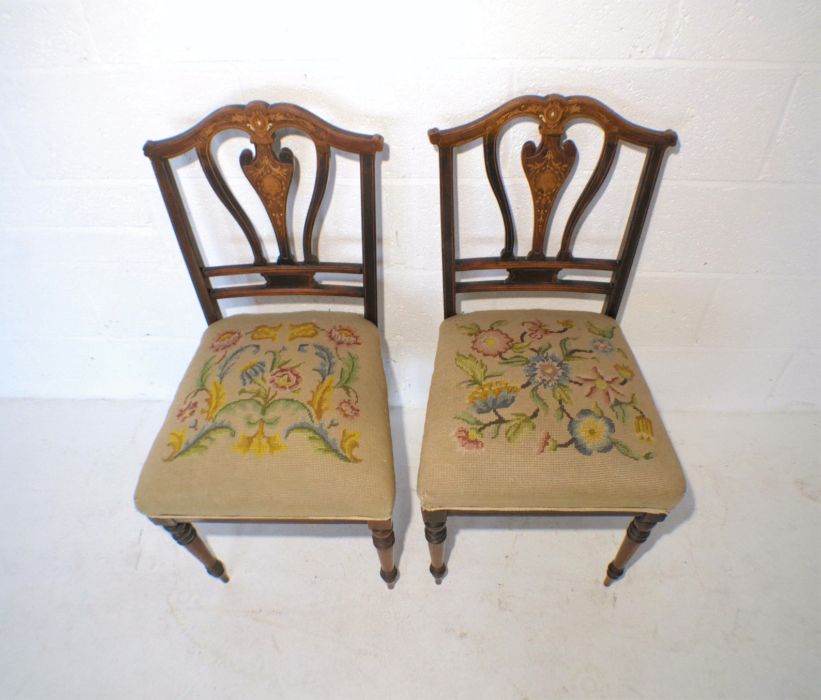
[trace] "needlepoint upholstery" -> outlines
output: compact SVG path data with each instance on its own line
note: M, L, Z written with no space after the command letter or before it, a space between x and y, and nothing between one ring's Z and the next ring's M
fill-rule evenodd
M319 519L378 520L391 518L395 490L386 387L378 329L356 313L306 312L290 314L243 314L222 319L207 327L142 471L135 498L138 509L150 517L198 519Z
M418 486L423 509L467 510L604 511L666 513L684 494L684 477L645 380L618 324L611 317L591 312L528 310L524 311L482 311L449 317L441 327L427 411Z

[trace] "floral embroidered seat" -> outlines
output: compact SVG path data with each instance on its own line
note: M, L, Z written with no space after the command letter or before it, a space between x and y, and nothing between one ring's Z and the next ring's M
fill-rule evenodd
M361 316L347 313L314 312L293 314L239 315L220 320L208 327L188 369L144 467L136 493L138 510L153 518L225 520L251 518L386 520L391 517L394 495L394 476L388 418L388 405L378 329Z
M450 317L441 327L425 427L418 490L424 510L529 510L667 513L681 498L684 491L684 476L638 365L616 321L597 313L535 310L531 311L483 311Z

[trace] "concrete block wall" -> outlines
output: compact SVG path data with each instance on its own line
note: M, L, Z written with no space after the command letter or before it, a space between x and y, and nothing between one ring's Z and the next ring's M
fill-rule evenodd
M668 161L622 321L663 410L757 411L818 409L821 392L820 268L821 150L821 7L816 1L718 0L458 2L289 4L79 0L0 0L0 344L0 396L169 398L204 325L148 163L140 152L143 141L177 134L219 105L259 99L296 102L348 130L383 133L389 148L380 164L382 300L392 404L424 406L441 312L437 155L425 136L429 127L461 124L522 93L592 94L635 122L680 133L681 148ZM492 255L501 246L501 219L483 174L479 148L465 152L460 163L459 216L471 239L461 243L463 253ZM320 241L322 254L354 260L358 253L358 193L355 163L339 157ZM182 159L177 168L200 234L209 241L208 262L246 254L240 233L200 178L196 164ZM601 255L613 247L607 236L623 226L639 158L627 148L619 158L619 172L579 235L582 250ZM529 232L532 212L517 156L528 127L515 127L502 142L502 160L520 231ZM313 176L313 154L304 139L288 137L302 166L294 220L300 229ZM597 153L598 134L582 125L572 132L583 158L568 194L579 191ZM240 139L228 139L218 153L242 201L254 199L237 166ZM264 230L264 212L254 203L253 217ZM557 212L557 226L568 212L566 201ZM254 307L232 304L230 312Z

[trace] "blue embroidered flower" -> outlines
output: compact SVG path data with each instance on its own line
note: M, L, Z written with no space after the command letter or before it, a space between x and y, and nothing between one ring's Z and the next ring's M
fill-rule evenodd
M598 353L605 354L609 354L615 351L615 348L611 341L606 339L596 337L591 342L591 347L593 351Z
M579 411L576 417L569 422L568 429L574 440L574 445L579 452L588 456L596 452L604 453L610 451L614 445L610 435L616 430L612 420L589 409Z
M567 363L561 360L558 356L550 354L537 354L532 357L524 368L524 372L528 379L528 383L538 386L546 387L551 389L567 383L570 376L570 368Z
M514 403L519 387L504 381L496 381L494 382L486 383L474 389L469 395L467 401L471 406L472 410L479 414L488 413L492 411L508 407Z
M262 361L253 361L242 367L240 374L241 380L243 387L253 382L254 378L261 376L265 370L265 363Z

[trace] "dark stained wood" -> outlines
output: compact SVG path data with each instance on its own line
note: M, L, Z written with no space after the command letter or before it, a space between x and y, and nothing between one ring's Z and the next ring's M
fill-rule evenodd
M515 226L509 201L501 178L498 157L497 132L485 134L483 140L484 162L487 176L501 212L505 231L504 246L500 254L502 259L507 259L513 256L516 237L515 232Z
M177 543L184 547L203 564L210 575L227 583L229 579L222 562L216 558L198 534L191 522L180 522L170 521L161 525L169 532Z
M395 542L395 536L392 521L389 520L385 521L372 521L368 523L370 529L372 534L372 540L378 554L380 562L380 576L387 583L389 588L393 588L398 577L398 571L394 563L394 557L393 550Z
M443 130L432 129L428 132L430 141L439 148L440 174L440 196L445 318L456 314L456 294L475 292L518 292L537 291L600 295L604 297L603 312L615 318L621 304L644 227L665 151L677 143L677 135L671 131L656 131L633 124L591 97L548 95L519 97L467 125ZM486 173L502 214L504 229L504 246L498 258L456 259L453 148L481 139L483 143ZM607 180L622 141L646 149L646 160L617 260L576 259L571 251L580 221ZM522 163L525 176L530 186L534 210L532 242L526 257L515 257L516 233L498 164L498 140L500 132L510 121L528 118L539 123L540 143L526 142L522 149ZM604 130L604 140L597 164L568 218L557 257L547 259L545 251L550 233L551 215L573 168L577 154L575 145L565 138L568 126L581 120L594 122ZM505 269L509 272L503 282L462 282L457 279L457 273L468 270L488 270ZM560 277L561 270L604 270L613 272L610 280L589 282ZM510 260L516 264L503 265Z
M429 569L437 584L441 583L447 572L447 567L444 560L444 548L447 535L446 524L447 513L439 511L428 511L422 510L425 532L425 536L429 546L431 561Z
M241 297L296 295L358 297L364 299L364 316L376 324L378 320L376 257L376 153L383 149L383 138L378 135L365 135L339 129L299 106L284 103L272 104L258 101L243 105L236 105L220 108L183 134L160 141L148 141L144 147L145 155L150 158L176 235L199 300L209 324L221 318L218 299ZM250 247L253 263L205 267L169 160L193 150L196 154L206 178L219 199L239 225ZM333 149L358 155L360 159L363 256L362 264L319 262L315 250L316 223L326 192ZM225 181L212 150L212 141L218 133L238 129L249 136L254 150L244 149L240 155L240 167L265 207L280 252L275 263L267 260L259 233ZM291 248L288 226L288 198L293 182L295 159L290 150L278 147L279 134L294 129L312 140L316 149L317 173L303 229L301 262ZM262 274L265 283L213 288L209 278L234 274ZM351 285L327 284L317 280L314 275L321 272L361 275L361 282L353 279Z
M641 544L647 540L652 529L657 523L662 521L666 518L666 514L642 514L635 517L628 527L625 538L613 561L608 566L603 585L608 586L623 575L627 563Z

